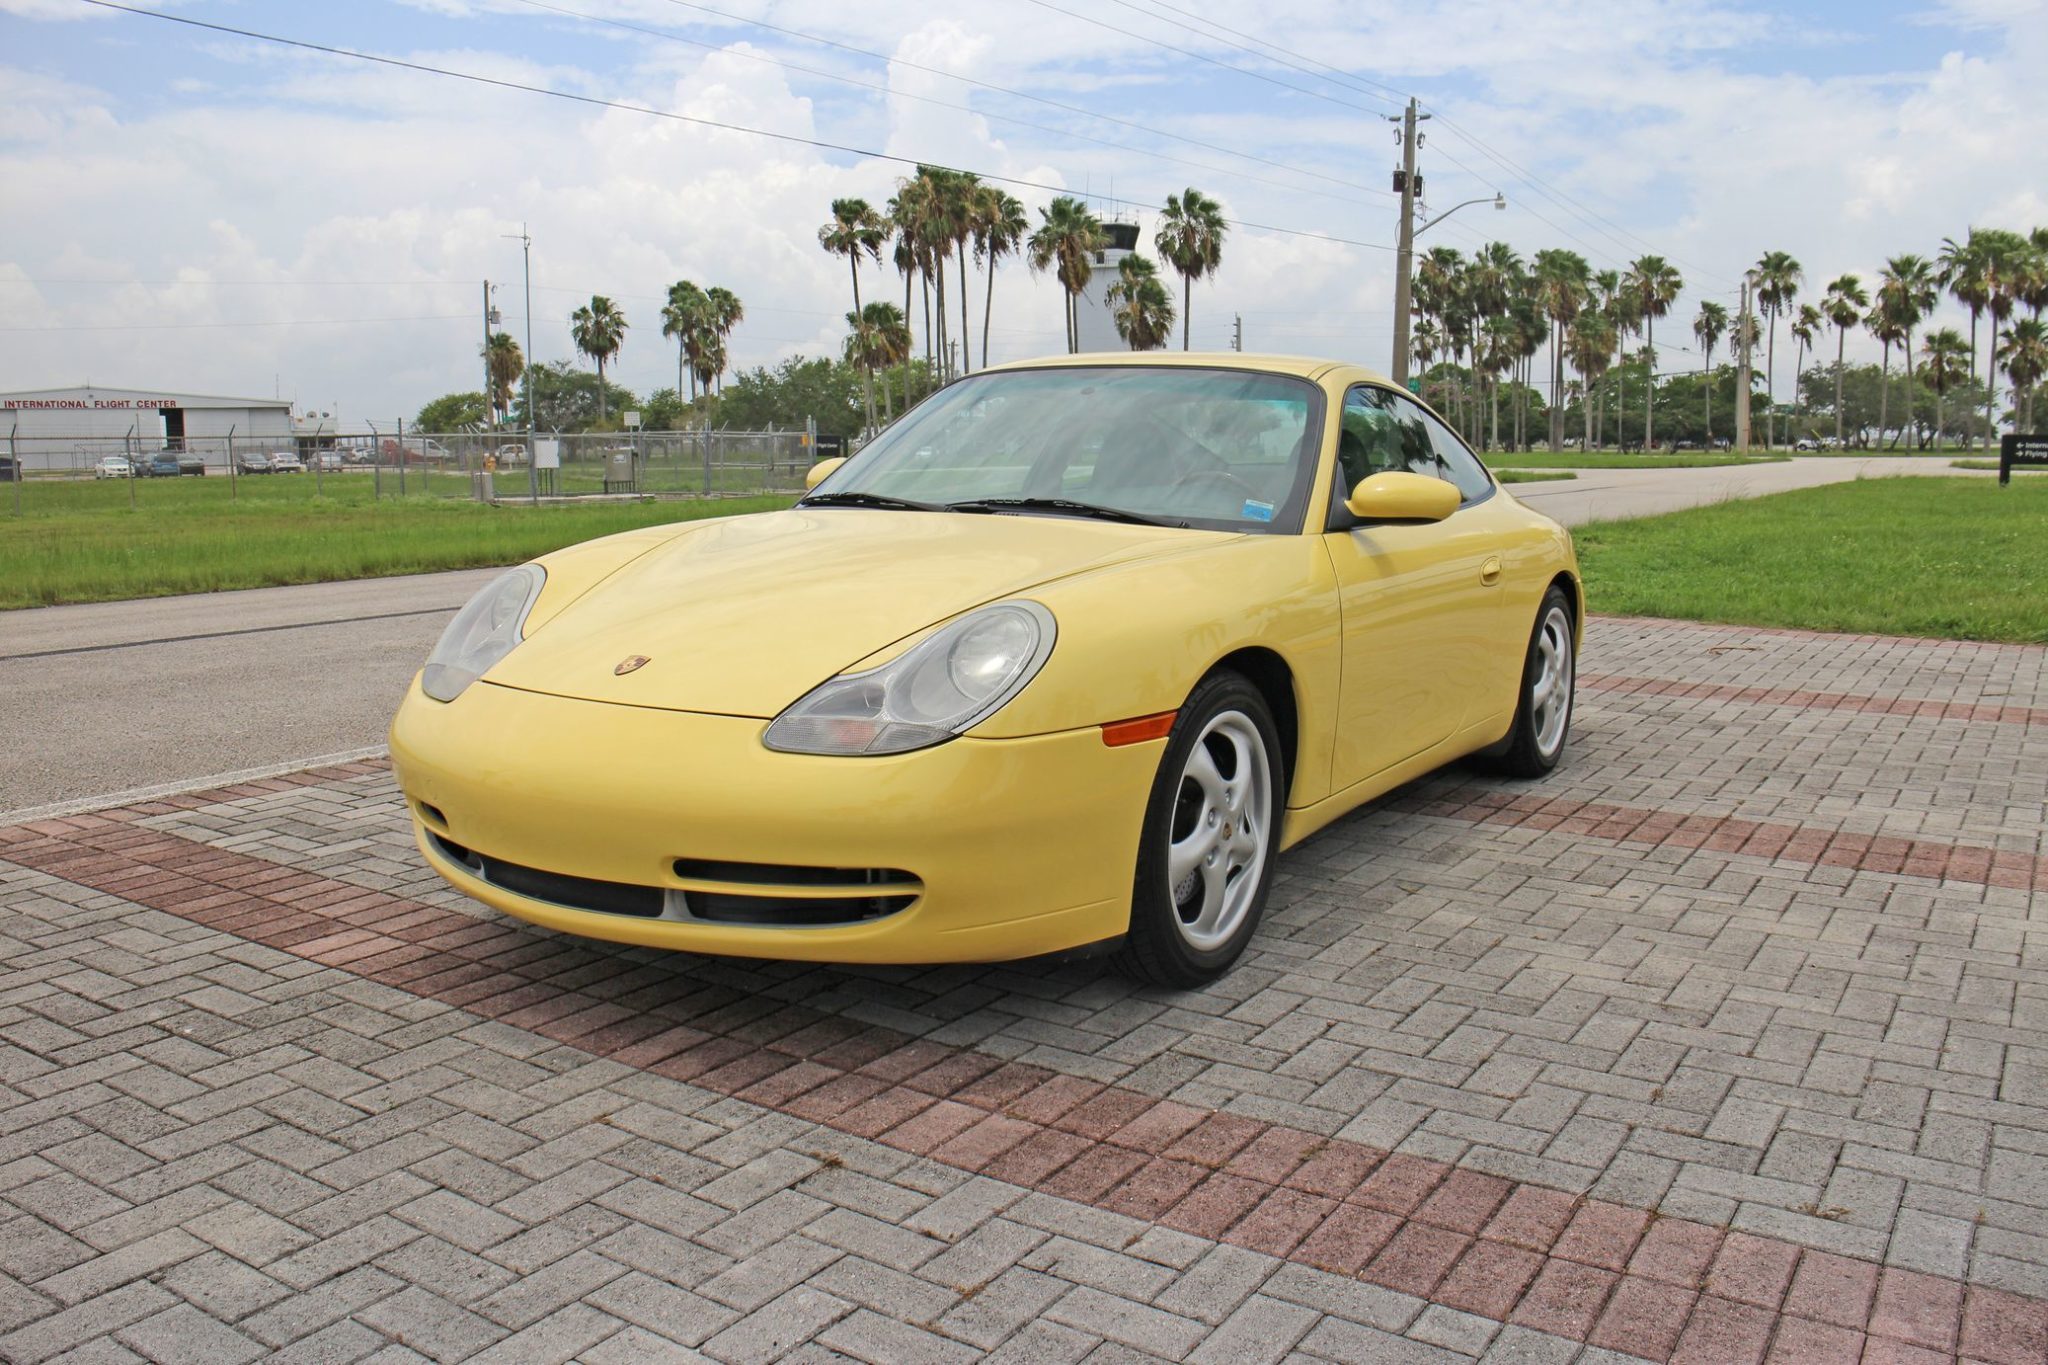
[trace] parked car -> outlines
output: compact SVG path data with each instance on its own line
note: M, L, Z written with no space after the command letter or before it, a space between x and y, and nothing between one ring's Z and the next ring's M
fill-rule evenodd
M275 467L268 456L261 453L246 453L237 457L236 466L239 473L251 475L268 474L275 472Z
M132 477L134 471L128 459L124 456L111 455L100 458L92 467L95 479Z
M342 457L337 451L325 451L315 452L310 458L309 462L310 467L327 471L340 470L344 462Z
M1818 440L1811 438L1801 438L1794 442L1794 452L1812 452L1819 451L1822 447Z
M180 455L175 451L161 450L143 458L135 467L135 473L141 477L177 477L182 472Z
M199 455L186 451L174 452L178 474L203 477L206 472L204 460Z
M526 462L527 450L523 443L507 443L499 445L494 452L497 463L501 468L510 465L522 465Z
M285 451L271 453L269 460L273 472L282 473L306 473L306 466L296 453Z
M23 472L17 460L9 457L0 457L0 483L12 483L23 478Z
M454 887L506 914L595 938L705 954L869 963L992 962L1081 949L1116 950L1132 975L1182 988L1220 977L1253 939L1281 851L1377 796L1469 754L1525 779L1550 773L1566 749L1584 601L1569 532L1498 485L1451 427L1380 374L1335 361L1150 353L1115 360L1065 357L982 371L932 396L851 459L819 462L794 508L616 536L565 549L499 576L453 618L395 715L389 748L424 860Z

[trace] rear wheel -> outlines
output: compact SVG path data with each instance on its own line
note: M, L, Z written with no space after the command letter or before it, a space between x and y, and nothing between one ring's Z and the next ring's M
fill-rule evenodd
M1497 766L1511 776L1530 778L1543 776L1555 768L1562 754L1568 733L1575 692L1575 633L1570 601L1563 590L1553 585L1542 600L1527 651L1517 713L1504 750L1497 759Z
M1119 959L1126 970L1157 985L1196 987L1223 975L1243 953L1258 923L1277 856L1285 772L1276 727L1264 698L1242 675L1217 673L1199 684L1181 709L1166 746L1148 804L1134 882L1130 927Z

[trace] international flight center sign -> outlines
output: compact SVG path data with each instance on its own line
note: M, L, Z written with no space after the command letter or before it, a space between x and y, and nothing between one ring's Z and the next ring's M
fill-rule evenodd
M180 404L172 398L10 398L0 400L0 410L115 410L122 411L139 410L154 411L179 408Z

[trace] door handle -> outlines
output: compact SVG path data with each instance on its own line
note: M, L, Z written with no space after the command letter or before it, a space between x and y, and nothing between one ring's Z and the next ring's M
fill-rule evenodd
M1480 572L1481 583L1488 586L1496 585L1500 580L1502 569L1501 559L1497 556L1492 556L1485 561Z

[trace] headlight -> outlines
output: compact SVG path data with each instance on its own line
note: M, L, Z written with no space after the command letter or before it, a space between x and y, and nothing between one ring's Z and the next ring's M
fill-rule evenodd
M545 582L545 571L538 565L527 563L501 576L476 594L451 621L428 657L422 676L423 691L443 703L451 701L521 642L525 621Z
M945 626L891 662L862 673L841 675L812 690L777 717L763 735L767 747L785 752L831 755L879 755L900 753L936 745L956 737L995 712L1030 682L1051 652L1057 628L1049 611L1033 601L1008 601L975 611Z

